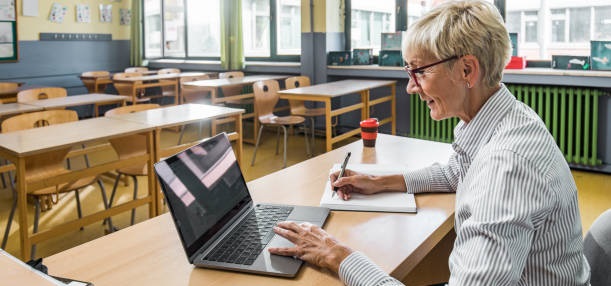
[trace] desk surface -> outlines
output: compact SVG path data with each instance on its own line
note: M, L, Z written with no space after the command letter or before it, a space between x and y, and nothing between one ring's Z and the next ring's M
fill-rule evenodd
M168 213L46 258L45 262L51 275L65 276L93 282L96 286L109 285L333 285L342 284L334 274L306 265L294 280L216 270L195 268L188 263L170 216ZM332 211L324 228L345 243L369 256L385 270L398 277L405 276L435 244L453 228L454 194L418 194L416 198L419 210L417 214ZM452 152L449 144L439 143L380 134L376 148L362 148L362 142L358 141L248 183L249 188L255 202L267 202L318 206L327 179L329 170L333 164L341 161L348 150L352 152L351 163L406 164L407 168L418 168L437 161L445 162Z
M123 121L110 118L100 117L95 118L60 124L51 125L44 128L37 128L0 134L0 151L20 157L63 148L68 146L72 146L79 143L84 143L95 140L102 140L119 135L126 135L149 131L153 129L154 127L135 122Z
M0 271L2 278L2 283L8 285L65 285L52 278L37 271L32 268L18 259L5 252L4 250L0 249Z
M187 124L206 119L231 116L243 113L243 109L230 108L226 107L198 104L181 104L183 105L178 105L146 110L139 112L131 113L127 114L111 115L108 117L145 124L159 128L163 128Z
M338 81L296 88L292 89L282 90L278 92L279 94L292 95L305 95L327 97L335 97L358 92L388 85L394 85L397 81L387 80L341 80Z
M183 77L189 77L203 75L207 74L208 73L200 72L185 72L185 73L163 74L154 74L136 77L132 77L117 79L113 79L114 81L123 82L128 82L147 81L154 80L173 79L177 79Z
M0 116L6 116L28 112L39 111L44 109L41 107L31 105L27 104L17 103L8 103L4 104L0 104Z
M201 87L210 87L214 88L227 86L247 84L252 83L263 80L277 80L287 78L287 75L255 75L251 76L248 76L236 78L215 79L196 81L187 82L182 85L188 86Z
M46 109L63 107L78 106L92 104L115 103L120 103L130 98L131 97L118 95L98 93L93 93L89 94L75 95L69 96L56 98L52 98L25 102L25 104L36 106Z

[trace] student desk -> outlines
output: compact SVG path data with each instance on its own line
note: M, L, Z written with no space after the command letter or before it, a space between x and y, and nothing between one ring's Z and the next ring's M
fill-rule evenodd
M7 253L4 250L0 249L0 277L2 277L2 282L8 285L57 285L55 286L66 285L32 268L28 265Z
M162 215L49 257L44 259L50 274L93 282L96 286L111 285L342 285L335 275L306 264L295 279L279 278L218 270L195 268L188 263L170 214ZM363 252L396 278L403 279L418 264L453 227L454 205L455 194L416 194L418 209L417 214L366 212L333 211L323 228L354 249ZM446 162L452 152L451 146L447 144L380 134L376 148L363 148L360 140L248 183L254 202L267 202L318 206L332 165L342 161L347 151L352 151L351 163L403 164L410 168L423 167L437 161Z
M112 104L119 104L124 107L126 100L130 97L126 96L98 93L93 93L91 94L86 94L69 96L56 98L52 98L33 101L25 102L25 104L36 106L46 110L77 106L88 105L92 104L96 106ZM94 111L96 118L98 115L98 110L97 107Z
M31 244L36 243L81 227L141 205L149 204L149 216L155 216L155 193L149 190L148 197L115 206L108 210L104 210L84 217L80 220L67 222L51 229L46 229L30 235L26 209L26 195L30 189L39 189L45 187L52 186L86 176L96 175L122 167L149 162L149 171L152 172L152 163L154 159L153 140L153 127L135 122L120 121L109 118L100 117L96 118L19 131L0 134L0 157L9 160L16 166L17 210L20 231L21 259L29 259ZM26 181L26 172L25 159L39 154L56 150L67 149L87 143L117 137L125 136L138 133L147 133L148 143L147 154L124 160L107 162L81 170L77 170L53 177ZM149 184L155 185L154 177L149 177Z
M236 130L237 136L235 148L238 162L241 162L243 152L242 143L242 130L241 117L244 110L232 108L199 104L181 104L183 105L170 106L147 110L126 114L112 115L111 118L139 123L154 127L154 139L153 144L155 152L154 157L154 162L158 161L163 157L170 156L180 151L194 143L189 143L163 148L160 143L161 131L164 128L184 125L207 119L221 118L230 117L236 119ZM160 195L157 203L157 211L159 214L162 204ZM154 184L148 184L156 190L159 189L156 179Z
M179 104L179 79L182 77L201 75L206 73L192 72L186 72L188 73L164 74L157 74L134 77L125 78L119 79L113 79L114 82L127 83L131 84L131 102L136 103L138 98L137 89L144 89L154 87L172 87L174 90L174 104ZM148 98L157 97L161 97L161 95L153 96L149 96L145 95L143 96Z
M5 104L0 104L0 117L6 117L27 112L40 111L44 109L41 107L36 106L28 104L20 103L7 103Z
M220 88L231 86L243 86L252 84L258 81L269 80L278 80L287 78L289 76L281 75L254 75L236 78L214 79L207 80L186 82L182 85L197 88L201 90L210 92L211 104L224 104L228 102L232 102L249 99L254 99L254 93L229 96L219 96L218 92ZM243 115L243 119L254 118L253 136L253 140L244 140L254 144L254 139L256 138L259 127L259 123L255 116L255 111ZM231 120L214 120L211 125L211 130L212 134L216 134L216 126L225 123L233 121Z
M370 108L375 105L385 102L391 101L391 116L386 118L379 118L380 125L384 124L391 123L391 131L394 136L396 129L396 86L395 88L396 81L386 80L342 80L328 83L314 85L279 91L280 97L284 99L292 99L297 100L323 102L325 106L325 124L326 152L332 150L333 143L340 141L358 134L360 134L360 128L354 129L335 137L332 136L332 117L336 116L360 109L361 111L361 120L369 118ZM361 100L359 103L333 110L331 110L331 102L333 98L344 96L350 94L360 94ZM372 100L370 98L370 90L376 88L390 86L391 94Z

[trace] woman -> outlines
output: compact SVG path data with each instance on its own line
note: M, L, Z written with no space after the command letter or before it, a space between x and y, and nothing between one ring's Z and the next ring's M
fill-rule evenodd
M409 28L403 46L403 54L408 65L406 69L410 78L406 91L410 94L417 93L430 109L430 116L436 120L457 117L462 120L455 128L454 152L446 166L436 164L422 170L391 176L369 176L349 171L339 180L336 173L330 177L341 198L349 200L352 193L372 194L385 191L416 192L456 192L455 219L456 240L450 258L450 285L589 285L589 267L583 255L581 226L575 185L569 168L553 139L536 113L515 98L500 81L511 50L508 34L498 10L491 4L483 1L460 1L441 4ZM384 273L362 254L342 244L318 227L284 221L275 228L275 232L293 242L296 247L269 249L275 254L296 256L308 262L335 271L347 285L387 285L401 284Z

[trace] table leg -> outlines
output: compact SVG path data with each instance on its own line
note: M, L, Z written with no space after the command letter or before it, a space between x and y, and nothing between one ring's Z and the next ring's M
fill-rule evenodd
M16 174L17 178L16 182L17 194L17 203L19 223L20 235L21 254L21 258L24 262L30 259L31 243L29 235L29 231L27 215L27 194L25 162L25 158L21 157L17 159L16 166Z
M160 194L161 190L159 184L157 184L156 176L154 172L153 164L160 159L160 155L161 147L160 145L161 129L154 129L156 130L147 133L147 149L149 156L149 160L147 165L149 192L149 196L151 197L151 201L149 203L149 218L156 216L162 212L161 208L162 204L162 197Z
M370 92L369 90L365 90L360 92L361 97L361 101L363 104L363 106L361 110L361 120L364 120L370 117L370 111L369 98Z
M394 83L390 85L391 91L391 112L392 120L391 129L391 133L392 135L396 135L397 124L396 121L396 84Z
M328 152L332 150L332 138L331 107L331 99L327 99L324 101L325 107L325 132L326 152Z
M236 124L236 131L238 134L237 146L236 148L238 152L237 160L239 165L242 166L243 148L243 131L242 118L242 114L238 114L235 116ZM257 121L256 118L255 121Z

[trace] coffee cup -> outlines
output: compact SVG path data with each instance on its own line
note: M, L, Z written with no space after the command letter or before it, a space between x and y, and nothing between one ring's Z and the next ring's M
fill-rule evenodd
M378 120L375 118L370 118L360 122L361 132L361 136L363 141L364 147L375 147L379 124Z

